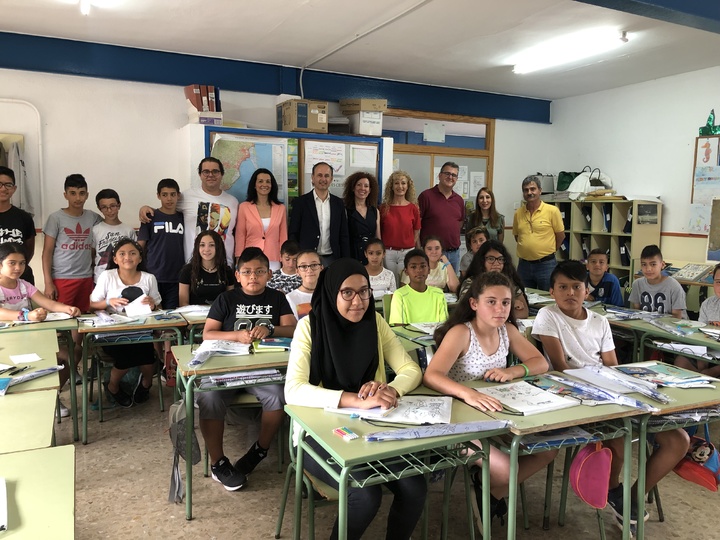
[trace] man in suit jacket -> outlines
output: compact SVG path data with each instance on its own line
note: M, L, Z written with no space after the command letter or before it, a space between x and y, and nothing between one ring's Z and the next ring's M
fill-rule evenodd
M313 249L321 256L322 263L326 267L338 258L350 256L349 237L345 209L341 198L329 193L329 188L333 178L333 168L325 162L319 162L313 166L311 179L313 187L312 191L294 200L289 228L289 239L294 240L298 243L301 249Z

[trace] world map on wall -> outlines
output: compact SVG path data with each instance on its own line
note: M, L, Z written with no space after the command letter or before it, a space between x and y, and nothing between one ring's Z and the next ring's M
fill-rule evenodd
M272 171L280 187L279 198L284 200L287 159L287 150L286 145L278 142L266 142L246 139L217 137L212 147L211 155L221 161L225 170L223 179L222 188L242 202L246 200L248 185L253 173L259 168L265 168Z

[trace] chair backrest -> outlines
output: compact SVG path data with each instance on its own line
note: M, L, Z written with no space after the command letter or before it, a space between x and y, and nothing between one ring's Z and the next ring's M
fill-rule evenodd
M392 299L392 294L387 294L382 297L382 302L383 316L386 322L389 322L390 315L390 311Z

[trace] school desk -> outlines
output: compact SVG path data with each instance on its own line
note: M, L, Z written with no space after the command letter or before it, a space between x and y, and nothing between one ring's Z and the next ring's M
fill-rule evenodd
M298 436L294 520L293 532L296 539L300 538L302 511L302 477L305 454L312 456L338 483L339 489L338 530L340 539L347 539L347 508L348 488L375 485L410 476L466 465L486 456L490 449L486 442L488 438L507 432L507 429L470 433L452 434L430 438L419 438L397 441L371 442L363 440L364 434L391 429L384 427L377 427L358 419L325 411L321 408L286 405L284 410L300 428ZM458 400L453 400L452 422L457 423L493 419ZM328 453L340 468L340 472L336 471L320 458L307 442L307 437L313 438ZM489 474L488 459L482 459L483 493L488 495L483 502L483 516L489 516ZM346 441L332 432L339 426L348 427L361 437L355 440ZM401 474L388 474L381 462L402 463L406 466ZM353 470L368 470L375 471L368 479L356 482L352 477ZM464 452L469 442L477 439L482 439L482 450L472 454ZM483 538L489 538L491 521L483 518ZM472 529L472 509L468 507L468 526ZM466 489L470 486L466 477ZM448 527L443 527L446 535ZM434 458L430 464L428 458Z
M638 418L639 448L645 448L648 432L661 432L708 422L720 421L719 417L704 418L698 421L689 419L685 422L670 422L648 425L652 416L661 416L667 414L686 411L699 408L714 406L720 404L720 384L715 384L716 388L691 388L687 389L663 387L659 389L671 398L671 402L667 404L658 403L650 400L644 396L634 395L637 399L641 399L659 409L659 413L645 414ZM638 451L638 493L645 493L645 469L647 457L646 452ZM644 520L638 520L637 531L637 540L642 540L644 536ZM644 497L638 497L638 516L644 515L645 502Z
M508 502L507 536L508 540L514 540L516 533L516 516L518 484L517 480L518 468L518 459L520 455L523 436L535 433L577 426L583 427L595 435L610 438L624 436L625 461L624 466L624 515L630 515L630 500L632 457L632 432L630 418L642 414L639 409L614 404L590 406L580 404L569 408L526 416L513 415L503 412L492 412L487 414L497 419L511 421L510 432L512 436L511 443L503 448L510 454L510 476ZM481 381L474 381L467 385L479 388L491 386L497 384ZM627 540L630 536L629 520L624 520L623 539ZM573 442L566 445L561 443L553 449L577 445Z
M4 339L7 334L19 332L33 332L39 330L53 330L62 335L64 339L67 351L67 359L74 359L74 342L72 336L72 331L77 329L78 324L76 318L70 318L56 321L46 321L38 323L31 323L15 324L7 328L0 329L0 342ZM71 413L74 437L76 441L78 437L77 402L77 398L75 390L70 392L71 404ZM75 389L76 381L76 370L73 362L69 360L68 365L72 367L69 374L69 380L70 388ZM29 343L33 338L26 336Z
M57 365L58 344L55 330L38 330L31 332L17 333L5 335L0 340L0 363L8 365L15 365L10 356L35 353L42 359L37 361L18 365L18 367L30 366L22 374L35 370L52 367ZM56 372L42 377L13 386L8 389L8 394L24 393L50 389L57 391L59 387L59 377Z
M73 540L75 535L75 449L73 445L62 446L0 455L0 476L5 478L7 490L8 508L8 530L0 534L5 538Z
M83 336L82 345L82 443L87 445L88 439L87 433L88 405L88 381L89 371L88 360L94 347L99 346L120 346L139 342L144 343L161 342L169 340L162 333L156 337L155 335L139 339L128 338L111 341L102 341L103 334L120 332L159 331L165 330L173 332L178 344L182 343L182 330L187 324L185 320L181 315L166 314L141 317L130 323L95 327L81 319L78 326L78 332ZM100 415L102 420L102 403L99 404Z
M42 390L40 391L6 395L0 397L0 450L0 454L50 447L53 443L55 413L57 405L57 390Z
M190 312L191 313L182 313L183 318L186 320L188 332L188 343L192 344L195 342L195 338L198 333L201 337L207 317L207 314L194 313Z
M228 356L224 355L212 356L201 366L192 367L188 365L192 358L193 351L197 349L197 345L189 344L185 345L173 346L171 350L177 362L178 382L183 385L186 391L185 399L186 411L186 456L192 456L192 432L194 428L194 393L199 390L199 384L204 377L220 374L273 368L277 368L284 371L287 367L289 351L275 352L265 352L239 356ZM192 520L192 460L188 459L186 463L186 520ZM215 388L202 391L214 391L222 388ZM277 382L262 384L283 384ZM248 383L246 387L254 384ZM239 389L242 387L233 387Z

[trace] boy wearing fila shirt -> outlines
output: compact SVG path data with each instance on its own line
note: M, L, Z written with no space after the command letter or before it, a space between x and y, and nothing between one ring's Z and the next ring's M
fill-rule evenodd
M145 251L145 256L147 271L154 275L158 283L158 289L163 300L163 309L173 309L179 307L179 274L185 262L184 257L184 215L176 209L180 190L176 181L170 178L159 181L157 188L157 196L161 203L161 207L156 209L150 222L141 224L138 235L138 241Z

